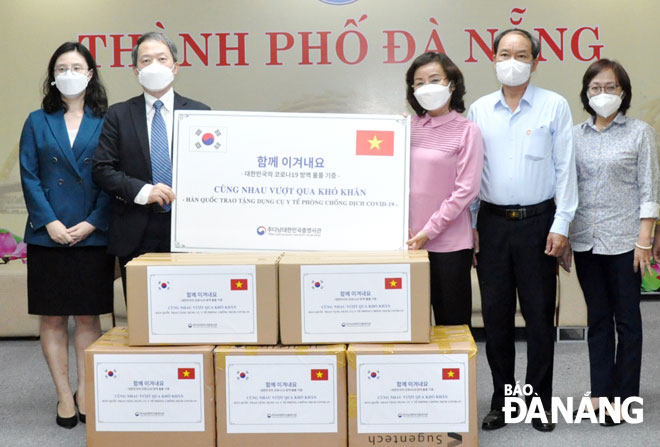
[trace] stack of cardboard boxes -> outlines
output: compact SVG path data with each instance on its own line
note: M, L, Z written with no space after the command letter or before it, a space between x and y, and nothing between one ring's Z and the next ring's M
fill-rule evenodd
M156 445L223 446L422 446L442 444L476 446L476 348L467 327L430 328L429 268L426 252L330 253L146 254L127 264L128 328L114 328L86 350L88 446L133 445L140 442Z

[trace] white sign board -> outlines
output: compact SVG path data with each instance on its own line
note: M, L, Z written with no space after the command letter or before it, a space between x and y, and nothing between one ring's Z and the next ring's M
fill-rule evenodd
M173 209L171 251L276 250L324 250L357 251L404 249L408 234L409 154L409 118L398 115L299 114L285 113L196 111L175 111L174 130L173 186L177 196Z

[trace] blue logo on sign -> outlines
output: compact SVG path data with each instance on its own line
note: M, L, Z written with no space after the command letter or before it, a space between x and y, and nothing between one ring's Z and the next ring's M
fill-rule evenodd
M266 228L263 226L259 226L256 231L258 235L264 235L266 232Z
M320 0L323 2L328 4L337 5L344 5L352 3L358 0Z

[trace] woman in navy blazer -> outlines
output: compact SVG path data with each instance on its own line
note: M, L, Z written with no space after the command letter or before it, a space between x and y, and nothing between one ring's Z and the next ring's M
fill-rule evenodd
M44 96L41 109L31 113L25 122L20 141L20 166L22 186L28 214L25 237L28 248L28 313L41 316L40 329L41 345L56 388L58 399L56 424L71 429L78 421L85 422L84 349L100 336L99 314L112 312L112 288L114 260L106 251L110 200L93 182L91 176L92 158L102 128L103 116L107 110L107 96L99 78L95 62L89 51L79 43L67 42L60 46L51 57L43 88ZM72 393L68 375L68 316L73 314L75 322L74 342L77 358L78 393Z

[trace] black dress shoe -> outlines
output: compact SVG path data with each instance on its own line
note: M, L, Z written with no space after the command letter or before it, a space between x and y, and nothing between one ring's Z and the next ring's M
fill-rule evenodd
M58 401L56 408L56 421L57 425L58 425L64 428L70 429L76 426L78 422L78 416L76 415L69 417L65 418L60 416L58 411L59 403Z
M75 394L74 392L74 403L76 410L78 414L78 418L81 423L86 423L86 414L81 413L79 410L78 404L77 401L77 390Z
M605 414L604 421L599 424L604 427L608 427L620 425L623 423L623 419L619 419L621 420L619 422L615 422L613 419L609 414Z
M495 430L503 427L506 425L505 420L505 416L504 412L500 410L495 409L490 411L484 419L482 423L482 429L487 430Z
M549 432L554 430L556 424L551 421L551 413L548 411L546 411L545 414L548 422L544 423L540 418L533 418L532 423L533 428L539 431L544 432Z

